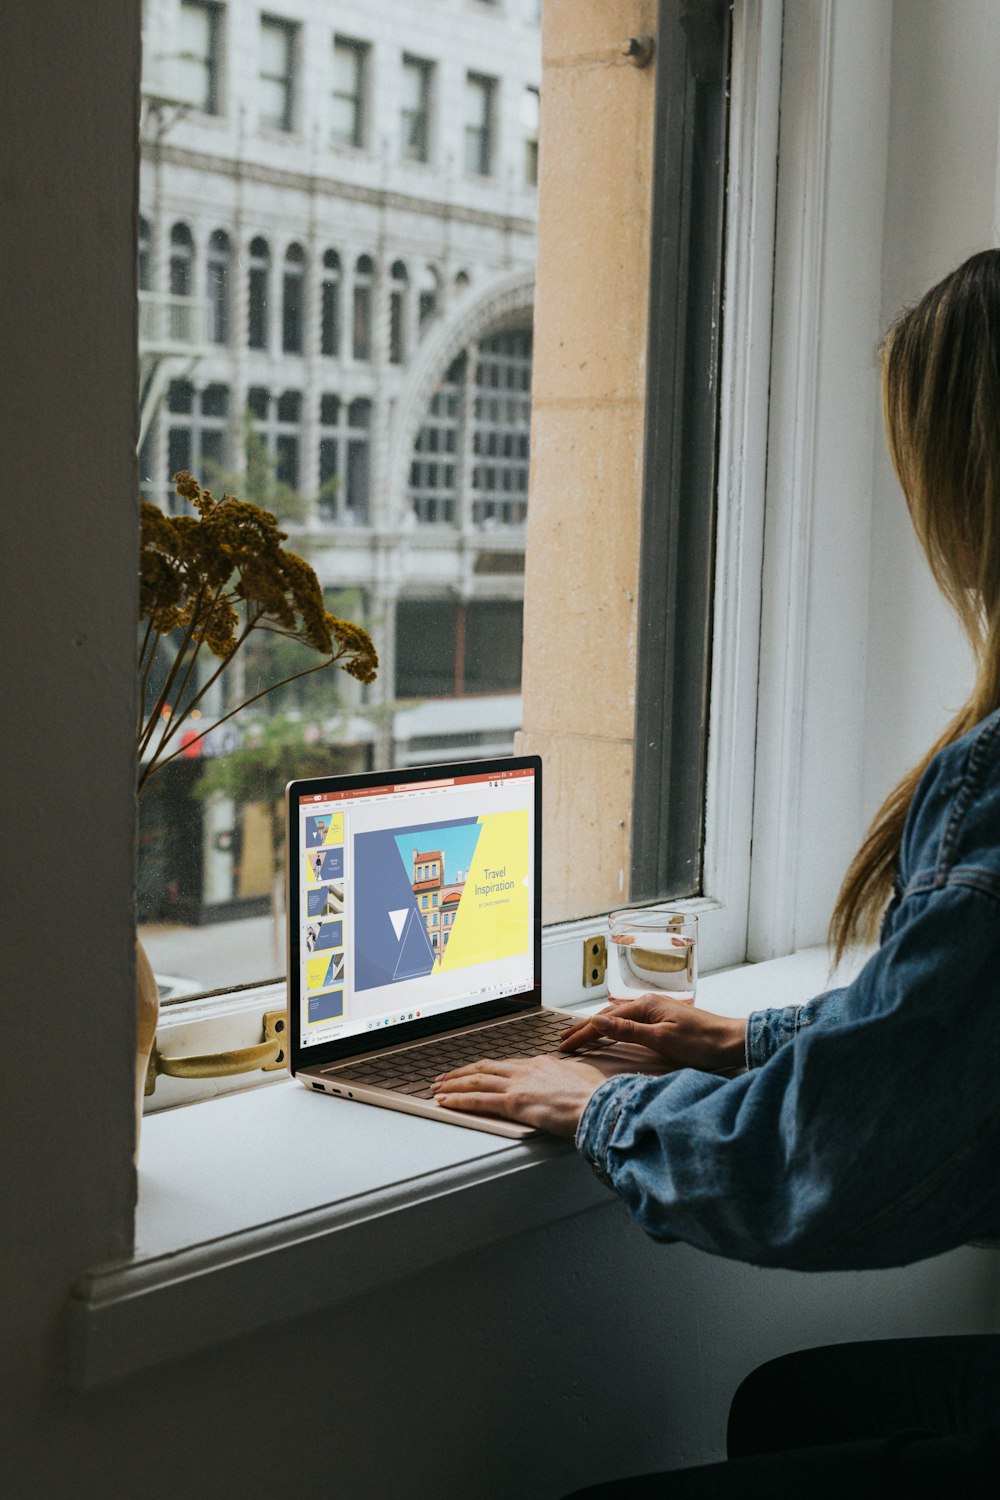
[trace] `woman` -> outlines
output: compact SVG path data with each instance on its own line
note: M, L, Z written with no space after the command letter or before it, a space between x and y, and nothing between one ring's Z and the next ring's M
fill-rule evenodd
M847 873L833 914L831 936L838 957L852 939L874 937L881 918L880 946L854 983L797 1007L759 1012L737 1022L654 996L615 1006L569 1031L562 1045L570 1053L598 1036L644 1042L678 1070L665 1076L621 1075L604 1080L583 1058L480 1062L440 1078L439 1104L509 1116L576 1139L579 1149L649 1234L751 1262L806 1270L889 1266L932 1256L973 1239L1000 1237L1000 377L1000 250L975 255L896 320L882 344L883 408L890 453L928 564L972 643L978 670L970 699L921 762L888 796ZM1000 1380L977 1380L995 1423ZM747 1070L735 1078L717 1074L745 1061ZM859 1436L849 1425L835 1442ZM783 1445L794 1442L783 1419ZM968 1419L982 1426L982 1407Z

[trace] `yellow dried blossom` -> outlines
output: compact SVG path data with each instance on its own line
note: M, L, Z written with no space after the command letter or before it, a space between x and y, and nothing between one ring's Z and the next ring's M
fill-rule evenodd
M195 514L169 516L150 503L142 502L140 544L140 621L148 621L147 636L139 666L145 688L156 638L178 630L184 641L166 688L140 727L140 747L150 744L152 723L165 707L172 684L191 680L190 664L202 645L225 666L255 628L270 629L308 646L363 683L374 681L379 661L370 637L362 627L334 616L325 610L322 589L311 565L282 546L287 537L271 512L228 494L217 498L185 470L173 476L177 494L189 503ZM160 760L165 739L142 774L145 780ZM179 708L182 717L201 696L198 692Z

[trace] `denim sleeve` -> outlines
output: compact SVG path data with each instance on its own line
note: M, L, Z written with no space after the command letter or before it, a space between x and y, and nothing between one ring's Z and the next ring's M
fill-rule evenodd
M660 1240L684 1240L712 1253L762 1264L804 1269L846 1269L901 1264L1000 1233L1000 1093L996 1086L996 1059L1000 1054L1000 898L951 884L908 897L892 935L852 984L837 994L836 1015L802 1026L762 1064L732 1080L688 1070L665 1076L625 1075L606 1080L594 1093L577 1130L577 1146L648 1234Z
M769 1059L779 1048L792 1039L805 1027L816 1023L833 1024L842 1017L846 988L828 991L804 1004L752 1012L748 1019L746 1037L746 1064L748 1068L759 1067Z

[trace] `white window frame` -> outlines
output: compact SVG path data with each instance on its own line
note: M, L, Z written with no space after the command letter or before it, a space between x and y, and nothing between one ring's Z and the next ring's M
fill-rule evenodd
M759 648L769 406L775 206L782 39L782 0L746 0L734 8L729 136L728 210L724 287L725 324L720 388L719 485L704 857L704 895L671 903L698 915L702 973L742 964L747 956L757 725ZM261 1015L284 1004L284 988L267 985L221 998L169 1006L160 1015L159 1044L163 1052L195 1053L248 1045L261 1040ZM603 993L584 984L585 939L606 932L606 913L546 927L543 934L543 982L548 1003L573 1006L598 1001ZM160 1078L147 1107L155 1109L283 1077L279 1072L200 1082Z

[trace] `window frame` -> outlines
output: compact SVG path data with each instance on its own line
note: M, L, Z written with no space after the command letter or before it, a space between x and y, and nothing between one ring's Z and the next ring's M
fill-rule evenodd
M259 55L258 82L278 83L284 89L284 107L280 123L275 124L272 118L265 118L263 109L258 109L258 120L262 129L275 131L285 134L293 133L296 129L298 107L298 85L300 24L285 17L262 12L259 17ZM264 35L268 30L276 34L281 33L285 48L285 73L280 76L264 72Z
M404 51L401 58L400 69L401 80L409 74L419 79L419 107L415 110L409 109L404 101L400 108L400 160L408 163L429 164L433 158L434 90L436 64L432 61ZM422 137L421 148L416 151L409 150L407 144L411 133L413 120L422 121Z
M371 81L371 43L335 32L332 43L333 58L348 54L353 56L355 92L348 94L341 93L335 86L330 89L331 100L351 101L354 117L354 124L350 139L343 138L335 129L331 118L328 137L332 146L339 149L364 150L368 146Z
M223 5L217 0L181 0L180 11L199 12L205 15L208 27L208 47L204 59L194 58L189 54L178 52L177 61L197 61L203 64L206 77L206 87L203 102L189 101L189 107L209 117L219 117L222 113L223 34L225 21Z

